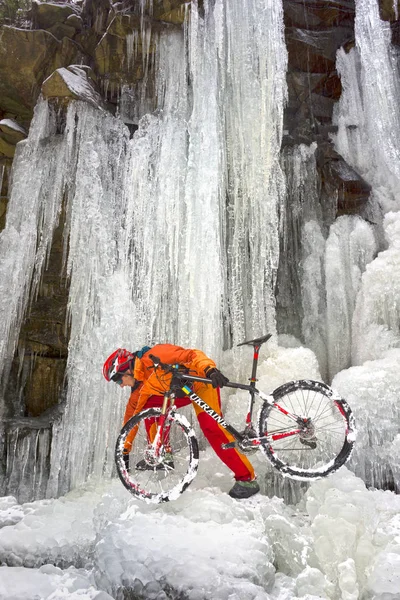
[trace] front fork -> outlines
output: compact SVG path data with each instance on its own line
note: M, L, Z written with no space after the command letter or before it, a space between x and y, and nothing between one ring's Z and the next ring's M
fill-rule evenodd
M170 424L165 425L167 417L170 413L175 411L175 393L165 392L161 410L161 414L158 420L158 424L156 434L151 445L154 457L161 458L163 454L162 449L164 452L171 452L169 441Z

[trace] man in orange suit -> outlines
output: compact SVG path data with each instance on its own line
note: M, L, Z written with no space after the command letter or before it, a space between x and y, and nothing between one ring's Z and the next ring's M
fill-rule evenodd
M169 344L158 344L151 348L145 347L135 353L119 348L108 357L103 366L103 374L107 381L113 381L122 387L131 387L131 392L126 408L123 425L133 416L145 409L162 406L164 389L156 372L152 369L153 365L150 355L152 354L158 357L162 363L183 365L200 377L205 377L211 380L213 386L200 382L194 382L193 389L215 412L222 416L219 388L228 383L228 379L217 369L215 363L200 350L184 348ZM234 448L222 449L222 445L231 442L235 439L198 405L193 404L202 431L219 458L232 470L236 481L229 493L233 498L247 498L257 493L260 489L252 466L247 457ZM125 445L126 461L129 465L129 455L132 445L132 439L127 438ZM192 402L186 397L176 399L176 406L179 408Z

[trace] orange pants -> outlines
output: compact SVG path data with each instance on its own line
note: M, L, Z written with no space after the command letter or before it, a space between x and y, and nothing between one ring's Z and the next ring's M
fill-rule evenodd
M246 456L234 448L228 449L222 449L221 445L234 441L234 437L223 428L209 415L195 403L193 404L199 424L205 436L217 455L233 473L237 481L247 481L255 478L254 469ZM221 415L221 407L219 389L215 389L208 385L200 384L195 384L195 391L215 412ZM158 396L154 395L149 398L142 410L150 408L161 408L163 403L163 396ZM174 404L179 408L191 404L191 400L187 398L177 398ZM137 430L132 430L126 440L125 447L130 449ZM151 422L147 425L151 426Z

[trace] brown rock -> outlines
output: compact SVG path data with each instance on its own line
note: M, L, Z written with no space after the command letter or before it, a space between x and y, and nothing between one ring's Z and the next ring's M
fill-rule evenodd
M185 16L185 7L189 6L188 0L153 0L150 12L146 6L145 12L145 16L155 20L182 26ZM138 4L136 0L126 0L119 2L114 2L113 9L114 14L119 12L122 13L139 15ZM200 10L202 7L202 1L200 0L199 4Z
M83 22L81 17L75 14L71 14L67 19L64 24L67 25L72 28L76 31L81 31L83 28Z
M153 7L153 17L158 20L171 23L177 25L181 25L184 23L185 13L185 5L187 5L187 0L155 0Z
M52 358L41 356L26 356L24 361L29 364L29 374L25 383L25 410L27 416L35 417L39 416L51 407L58 404L61 390L63 389L63 384L66 365L66 359Z
M112 8L112 3L108 0L85 0L82 10L81 16L85 28L93 30L97 35L102 35L106 29L109 13Z
M56 23L47 29L47 30L59 40L61 40L65 37L69 38L73 38L76 32L75 28L68 25L64 23Z
M15 151L15 144L11 143L5 139L4 138L2 133L0 133L0 155L11 158L14 157Z
M8 198L4 196L0 196L0 232L4 229L6 222L6 215L8 200Z
M4 136L5 139L15 144L27 137L27 133L25 129L12 119L2 119L0 122L0 130Z
M380 14L381 19L393 22L399 19L400 13L400 0L397 0L396 5L394 0L379 0L379 4ZM395 5L397 8L397 13L396 15Z
M289 57L289 63L291 70L297 69L304 72L317 73L330 73L335 71L336 53L339 47L349 45L354 39L354 34L353 29L340 27L319 31L309 31L296 28L288 28L286 31L286 40Z
M329 73L318 83L313 91L317 94L336 100L340 98L342 90L341 81L338 75L336 70Z
M371 189L370 185L351 167L348 165L344 159L340 158L326 162L321 171L323 183L328 186L337 190L338 196L338 216L344 214L358 214L365 205L369 198Z
M37 0L32 0L32 17L33 27L36 29L43 29L47 30L52 27L57 23L64 23L70 15L77 14L78 8L72 4L60 4L41 2Z
M305 3L304 0L284 0L284 5L285 23L289 26L293 26L308 29L319 29L321 30L332 27L337 27L341 25L350 25L354 20L355 10L354 1L346 0L309 0Z
M75 65L71 68L63 68L58 69L45 80L42 86L42 93L45 98L57 98L83 100L95 106L102 106L102 99L99 93L95 90L93 82L88 76L86 71Z
M42 82L56 69L62 66L85 61L80 48L72 41L65 37L60 43L52 34L42 30L23 30L5 26L0 29L0 109L19 116L21 120L29 122L32 116L34 106L39 95Z

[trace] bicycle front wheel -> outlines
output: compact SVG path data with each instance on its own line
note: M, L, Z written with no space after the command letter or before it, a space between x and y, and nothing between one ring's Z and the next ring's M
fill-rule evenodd
M352 451L356 435L355 424L351 409L345 400L341 398L328 386L322 382L303 380L290 382L281 386L272 392L273 403L265 402L260 411L258 424L262 450L274 467L285 476L300 480L309 480L318 479L334 472L348 460Z
M116 443L115 460L118 474L124 486L136 497L148 503L161 503L176 499L190 484L196 475L198 466L199 454L198 444L194 431L184 416L172 412L167 415L160 431L160 422L161 410L153 408L143 411L129 420L122 429ZM131 432L135 435L129 458L129 466L125 462L123 452L126 439ZM156 453L153 442L157 433L161 436L162 442Z

